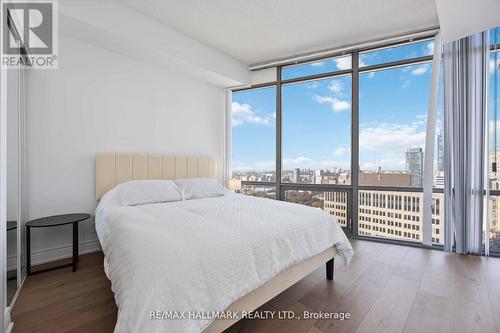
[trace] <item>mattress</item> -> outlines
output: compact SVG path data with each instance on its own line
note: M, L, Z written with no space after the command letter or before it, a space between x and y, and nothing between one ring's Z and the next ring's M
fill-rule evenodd
M137 206L120 206L116 188L103 195L96 212L96 229L106 260L106 274L111 281L118 309L118 315L115 332L201 332L215 319L214 315L227 308L231 303L259 287L293 265L318 254L334 245L340 258L347 264L354 253L347 238L335 219L318 209L284 202L246 196L232 193L219 197Z

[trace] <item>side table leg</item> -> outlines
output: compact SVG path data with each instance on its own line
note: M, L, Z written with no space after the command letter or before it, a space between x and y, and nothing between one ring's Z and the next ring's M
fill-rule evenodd
M31 275L31 261L30 242L30 227L28 226L26 226L26 248L27 268L27 274L28 276Z
M73 272L75 272L77 268L78 262L79 249L78 232L78 222L74 222L76 223L73 223L73 255L72 262L73 260L72 268Z

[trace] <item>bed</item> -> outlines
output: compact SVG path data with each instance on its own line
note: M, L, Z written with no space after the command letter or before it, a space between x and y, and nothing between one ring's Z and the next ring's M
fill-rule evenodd
M114 332L221 332L239 320L244 313L254 310L326 263L328 279L333 279L333 257L340 257L347 265L354 252L341 228L332 217L317 209L284 202L229 193L222 196L136 206L120 206L115 185L134 179L216 178L216 164L214 159L206 156L127 154L103 154L96 157L96 196L100 201L96 211L96 229L105 257L105 271L112 284L119 315Z

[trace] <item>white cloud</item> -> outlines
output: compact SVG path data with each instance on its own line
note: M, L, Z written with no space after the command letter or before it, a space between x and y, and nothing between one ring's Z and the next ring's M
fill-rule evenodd
M359 140L361 164L361 170L377 170L379 166L384 170L405 170L405 152L410 147L420 147L424 150L426 133L421 121L417 121L409 124L385 123L380 123L372 125L361 125Z
M421 127L419 121L407 124L387 123L380 123L370 126L362 125L360 130L359 143L361 149L373 150L399 148L407 148L411 146L423 146L425 142L425 128Z
M283 161L283 168L288 169L293 169L298 167L303 168L309 167L313 164L314 160L308 157L302 156L298 156L300 157L292 158L284 158Z
M345 156L348 151L348 149L344 147L340 147L338 148L334 151L334 155L340 157Z
M406 79L407 80L404 80L401 87L404 88L406 88L410 86L410 80Z
M496 70L500 70L500 57L498 57L496 65L494 59L491 59L490 57L489 64L489 69L490 73Z
M342 93L344 88L342 82L338 80L332 80L328 88L330 91L336 94L340 94Z
M323 161L319 161L319 165L318 168L324 170L342 169L343 170L350 170L350 162L345 162L333 160L321 160Z
M247 171L251 170L266 171L271 171L275 169L275 163L277 163L273 160L267 160L265 161L258 161L250 163L243 163L233 162L232 169L234 171Z
M320 87L320 83L317 81L313 81L308 85L306 86L311 89L315 89L319 87Z
M335 168L346 169L350 169L350 162L345 162L333 160L316 160L308 157L302 156L294 158L287 158L283 159L283 170L289 170L297 168L304 169L323 169L323 170L327 169L332 170Z
M368 76L369 78L373 78L375 76L376 72L374 71L370 72L369 71Z
M360 54L359 57L359 67L363 67L367 65L365 61L363 60L369 60L371 56L373 56L377 54L377 52L372 52L374 53L366 54Z
M321 61L317 62L309 63L310 66L319 67L323 66L325 62L324 61Z
M420 126L425 126L426 124L427 118L427 114L419 114L421 115L416 115L416 121L414 123L415 125Z
M349 56L345 57L341 57L333 60L335 62L338 69L343 70L350 69L352 65L351 64L351 57Z
M497 138L500 138L500 130L499 132L500 126L500 120L496 120L498 121L489 121L489 133L490 139L494 139L495 131L495 127L497 130Z
M434 42L432 41L426 44L426 55L433 55L434 53Z
M425 74L430 68L429 64L425 64L418 66L411 70L411 74L417 76Z
M324 96L320 96L316 95L315 98L316 101L321 104L326 103L330 105L331 109L335 112L339 112L350 109L350 104L348 101L337 99L339 98Z
M276 163L274 160L269 160L271 161L259 161L255 163L256 169L259 170L271 170L275 169Z
M382 170L387 171L398 171L405 170L406 166L406 162L404 157L391 155L385 155L381 157L381 158L363 162L364 163L360 163L360 169L363 171L377 171L380 166Z
M244 124L248 124L268 126L272 124L275 117L275 113L269 114L262 116L257 115L252 109L251 105L243 103L241 104L237 102L232 102L232 127L239 126Z

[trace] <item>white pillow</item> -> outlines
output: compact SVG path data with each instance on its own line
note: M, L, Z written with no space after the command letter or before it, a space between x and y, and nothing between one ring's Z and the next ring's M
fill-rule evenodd
M229 191L214 179L204 178L192 178L186 179L175 180L175 182L181 191L183 200L195 199L202 198L211 197L222 196L228 193Z
M169 180L133 180L118 185L117 187L120 197L121 205L130 206L155 203L178 201L182 201L181 191L173 181Z

